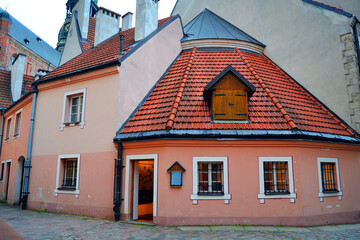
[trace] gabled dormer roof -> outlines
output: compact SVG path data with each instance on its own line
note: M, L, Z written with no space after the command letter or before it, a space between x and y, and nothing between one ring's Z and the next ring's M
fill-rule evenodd
M234 74L238 79L240 81L247 87L248 91L248 96L251 97L256 90L256 87L252 84L242 75L237 71L230 65L229 65L221 72L210 82L206 85L204 89L204 93L211 90L224 76L230 73Z
M196 40L205 39L226 39L243 41L259 45L263 47L266 46L254 38L244 32L238 28L209 10L205 8L203 12L198 15L184 27L185 37L181 40L184 41Z

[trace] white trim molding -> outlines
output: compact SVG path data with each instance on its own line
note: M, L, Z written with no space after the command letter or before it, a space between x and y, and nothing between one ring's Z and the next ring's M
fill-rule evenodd
M328 158L318 157L317 159L318 171L318 175L319 191L318 196L321 202L323 202L323 198L326 197L331 197L338 196L339 200L342 200L342 196L343 194L341 190L340 177L339 170L339 166L338 159L336 158ZM321 176L322 178L321 169L321 163L335 163L336 171L336 181L338 193L325 193L323 192L322 181Z
M153 160L154 162L154 179L153 200L153 216L157 216L157 204L158 182L158 154L145 154L143 155L128 155L126 156L125 177L125 181L124 202L124 214L130 214L129 205L130 197L129 199L130 190L129 192L130 184L130 161L143 160Z
M228 204L231 199L231 194L229 194L228 167L228 158L226 157L193 157L193 192L190 198L193 202L193 204L197 204L199 199L200 200L224 200L224 204ZM208 196L198 195L198 183L199 179L198 172L198 162L222 162L223 166L223 175L224 195L218 196Z
M293 170L292 161L292 157L259 157L259 191L258 198L261 204L265 204L265 199L290 199L290 203L294 203L296 198L296 194L294 191ZM264 175L264 162L287 162L288 164L288 170L289 190L290 194L286 194L268 195L265 194Z
M18 110L15 114L15 119L14 123L13 136L12 134L13 139L21 137L20 136L20 131L21 133L20 127L21 129L22 113L22 109ZM18 133L16 136L15 132L17 125L16 127L18 116L19 113L20 115L20 119L18 127Z
M63 105L62 115L62 118L60 126L61 131L63 131L66 126L73 126L80 125L81 128L84 128L85 122L84 115L85 117L85 113L86 93L86 88L81 89L63 93L64 94ZM82 107L81 120L79 124L71 124L73 123L68 124L66 123L70 122L70 112L71 102L70 100L72 96L76 96L74 95L81 95L83 96L82 101Z
M80 170L80 154L67 154L63 155L58 155L57 166L56 183L54 191L54 194L57 198L58 194L72 194L77 195L74 197L78 198L79 193L80 195L79 186L79 182L80 174L79 176ZM73 192L73 190L69 191L65 190L60 190L57 188L59 188L61 184L60 175L60 171L64 169L61 166L61 161L62 161L67 159L77 159L77 173L76 184L76 188Z
M12 115L10 116L6 119L6 125L4 137L4 142L9 142L11 137L11 131L12 119ZM9 122L10 120L10 124Z

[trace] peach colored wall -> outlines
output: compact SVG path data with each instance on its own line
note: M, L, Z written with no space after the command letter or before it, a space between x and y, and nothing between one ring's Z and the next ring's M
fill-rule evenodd
M112 141L116 132L116 107L118 83L118 67L112 67L82 75L60 80L39 86L39 92L36 112L33 150L31 175L29 188L30 192L28 203L30 209L46 209L50 211L63 212L105 218L109 218L113 216L112 206L113 202L114 160L117 156L116 148ZM56 197L54 193L56 186L56 176L58 156L65 154L80 154L79 193L78 199L74 194L60 194ZM64 93L86 88L85 109L84 119L85 123L83 130L80 126L65 127L62 132L60 126L62 119Z
M17 174L18 160L22 155L26 160L27 154L30 121L32 102L32 94L23 100L9 111L5 113L4 117L4 135L7 127L6 119L12 115L11 129L9 141L5 141L3 136L3 143L1 151L1 161L11 160L10 178L8 195L7 202L11 204L17 203L16 199L14 199L15 189L15 185ZM15 124L16 112L22 110L20 126L20 133L19 137L13 138ZM4 169L4 174L3 181L0 181L0 200L4 200L5 194L6 171Z
M56 197L54 193L56 182L56 177L58 155L50 155L34 156L32 162L32 168L30 182L30 193L27 206L31 209L42 210L46 209L51 212L58 212L75 214L95 217L112 219L114 214L112 209L113 207L113 187L114 157L111 151L101 153L81 153L80 159L79 188L80 193L77 198L75 194L69 194L59 193Z
M122 63L120 70L119 89L117 120L116 127L120 128L122 124L126 121L131 114L160 78L176 58L182 49L180 40L183 36L183 33L180 19L177 19L159 32L148 41L140 48Z
M330 223L359 221L360 207L360 192L357 184L360 180L360 155L359 146L310 142L282 141L228 141L165 140L161 141L149 141L134 143L124 143L124 159L126 155L149 154L158 154L158 212L153 222L166 225L177 224L181 225L192 224L255 224L312 225ZM193 186L192 180L193 174L192 164L193 158L202 156L215 157L228 157L229 177L229 191L231 199L229 204L225 204L223 200L199 200L195 206L190 198ZM265 199L265 204L260 204L257 194L259 193L259 156L265 157L284 156L291 156L293 160L294 185L297 196L294 203L290 203L290 199ZM324 198L324 202L320 202L318 195L319 190L318 181L317 157L325 157L338 158L341 184L343 195L342 201L335 197ZM166 171L176 160L187 170L183 175L183 186L179 188L170 188L170 174Z

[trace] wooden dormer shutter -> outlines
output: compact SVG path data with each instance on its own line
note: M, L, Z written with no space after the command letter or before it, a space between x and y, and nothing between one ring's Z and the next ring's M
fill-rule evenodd
M205 86L204 90L204 94L205 98L211 100L210 106L211 106L213 118L214 120L247 121L248 119L248 103L249 99L256 90L255 86L252 84L243 76L238 72L230 65L229 65L217 76L209 83Z
M247 92L244 90L213 90L212 103L213 116L214 120L248 120L248 113Z

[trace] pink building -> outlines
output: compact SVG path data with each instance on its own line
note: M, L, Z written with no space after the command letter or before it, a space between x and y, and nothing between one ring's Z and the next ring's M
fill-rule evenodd
M23 206L32 209L83 215L108 219L143 220L165 225L213 224L311 225L359 222L360 194L356 183L360 180L360 138L358 134L315 97L280 68L263 53L266 46L212 12L205 9L183 28L180 16L160 20L157 30L157 16L153 31L141 32L142 39L135 41L138 31L143 31L145 22L137 21L137 26L118 33L67 62L41 79L33 82L35 100L31 101L30 95L7 111L6 119L16 119L20 108L28 119L34 119L33 139L30 125L25 127L29 129L31 168L29 181L23 191L26 195ZM17 155L25 153L25 143L18 145L13 138L11 142L4 142L1 159L8 158L18 146ZM154 11L146 10L156 15L157 1L147 0ZM4 174L13 182L11 173L4 167ZM16 186L8 188L9 196L17 191ZM36 103L36 112L29 108ZM138 15L150 16L139 10ZM1 187L7 186L3 181Z

